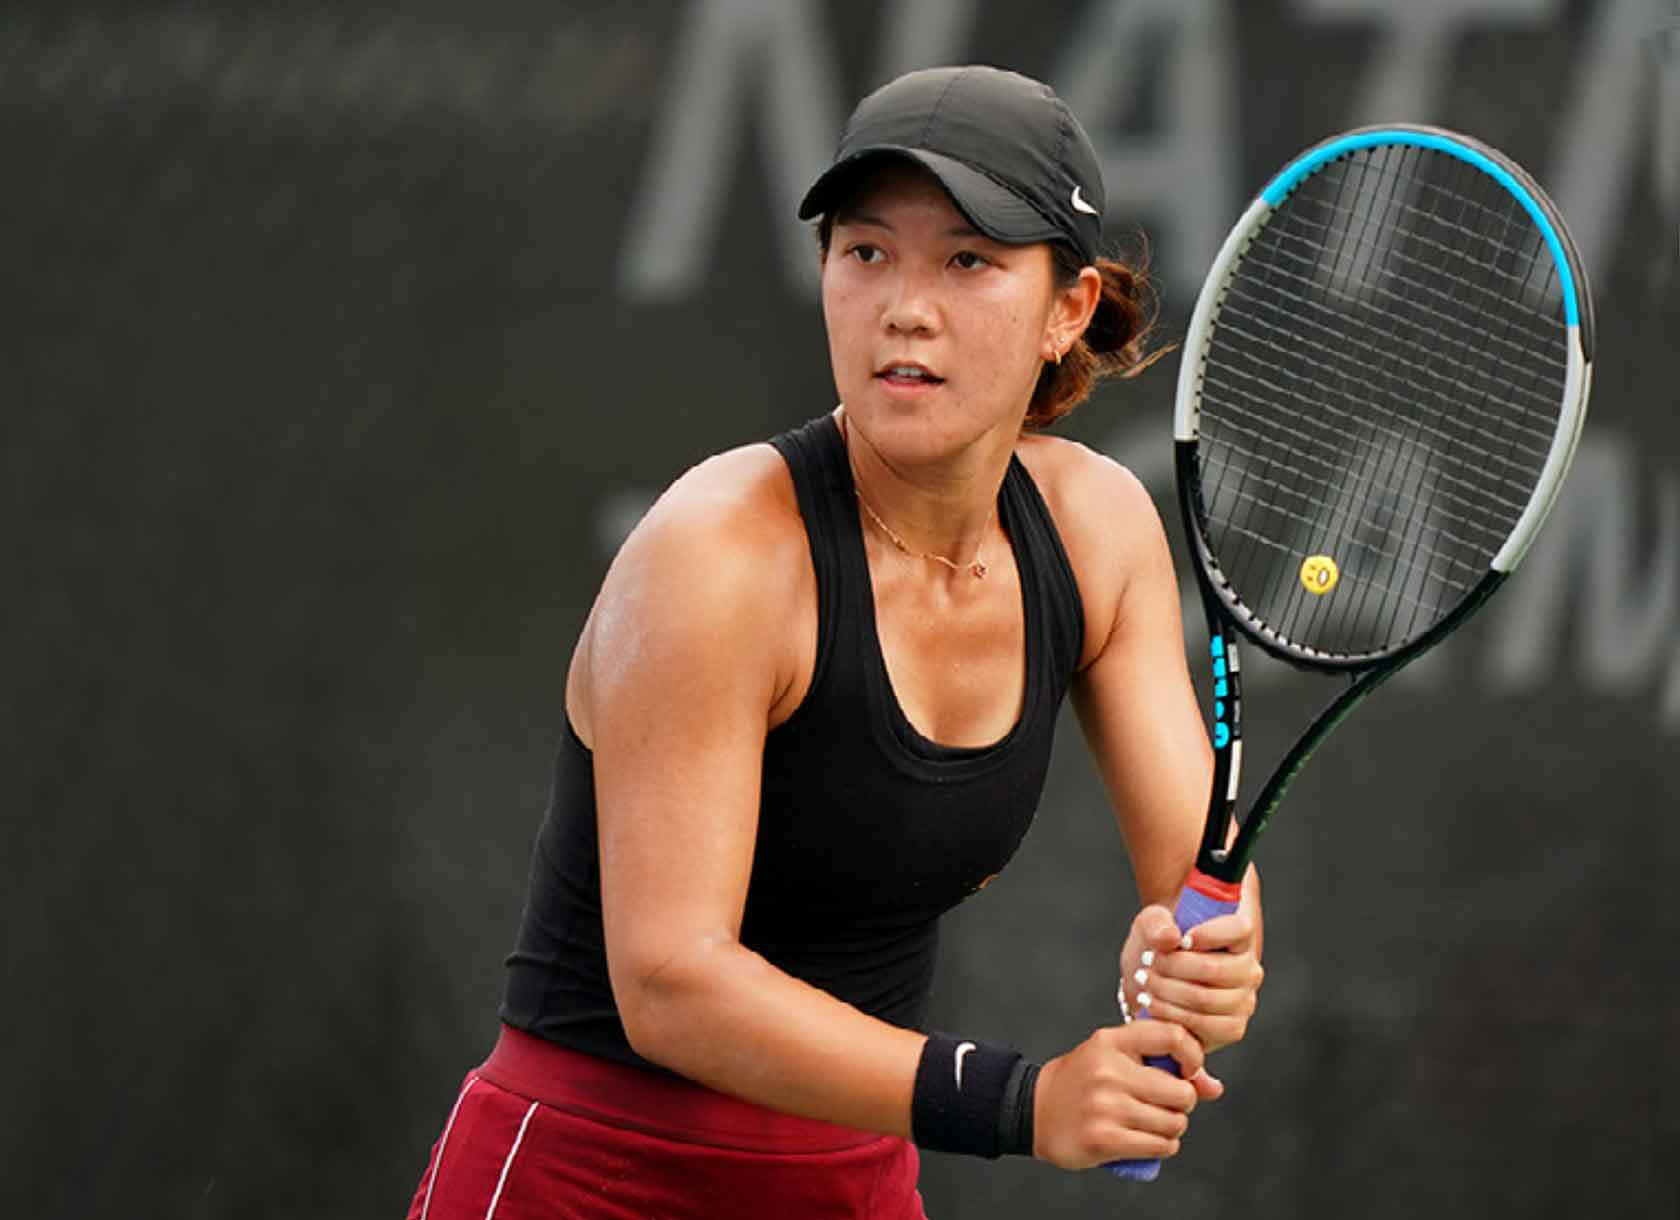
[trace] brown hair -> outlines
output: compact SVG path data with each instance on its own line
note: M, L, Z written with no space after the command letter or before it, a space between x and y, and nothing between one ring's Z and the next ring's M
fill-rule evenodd
M1157 304L1144 256L1135 265L1100 256L1094 264L1101 278L1101 295L1089 326L1058 363L1045 363L1028 406L1023 428L1041 430L1066 415L1088 397L1098 379L1111 376L1130 379L1173 349L1172 343L1151 351L1145 345L1156 324ZM1050 243L1055 288L1068 289L1078 280L1083 264L1071 247L1060 241ZM834 213L826 213L817 220L816 234L823 258L828 254L834 221Z
M1086 400L1099 377L1132 378L1173 348L1171 344L1149 351L1145 345L1156 324L1157 304L1144 258L1134 265L1100 256L1094 264L1101 277L1101 295L1089 326L1058 363L1045 363L1026 412L1024 427L1035 431L1049 426ZM1051 245L1056 288L1065 290L1078 280L1081 262L1071 248L1059 241Z

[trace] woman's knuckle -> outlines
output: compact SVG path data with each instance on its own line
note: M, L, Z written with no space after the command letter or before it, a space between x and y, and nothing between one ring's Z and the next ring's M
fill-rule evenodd
M1095 1121L1089 1121L1080 1129L1078 1143L1082 1158L1088 1161L1100 1159L1105 1153L1109 1143L1106 1138L1107 1124Z

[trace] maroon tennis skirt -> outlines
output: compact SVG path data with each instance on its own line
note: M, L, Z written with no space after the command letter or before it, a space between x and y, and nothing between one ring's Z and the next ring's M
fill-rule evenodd
M569 1050L505 1026L488 1061L467 1075L408 1210L409 1220L696 1220L716 1218L926 1220L916 1184L920 1160L909 1141L778 1113L680 1079L669 1078Z

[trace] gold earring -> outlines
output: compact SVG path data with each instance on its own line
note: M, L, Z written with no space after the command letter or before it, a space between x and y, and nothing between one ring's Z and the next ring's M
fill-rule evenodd
M1061 362L1063 354L1062 350L1059 348L1054 348L1053 363L1059 366Z

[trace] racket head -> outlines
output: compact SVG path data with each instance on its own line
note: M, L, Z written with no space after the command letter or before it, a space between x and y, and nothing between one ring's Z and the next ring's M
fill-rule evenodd
M1594 321L1586 272L1557 208L1527 173L1493 148L1445 129L1384 124L1341 134L1306 150L1266 185L1230 232L1203 285L1185 341L1174 417L1179 497L1199 582L1246 638L1288 662L1314 669L1347 670L1401 662L1456 628L1521 560L1557 497L1579 436L1589 389Z

